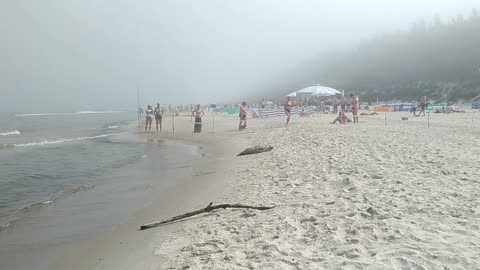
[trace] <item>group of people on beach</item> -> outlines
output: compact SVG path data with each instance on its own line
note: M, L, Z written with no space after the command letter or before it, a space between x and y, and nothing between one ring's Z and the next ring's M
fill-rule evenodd
M157 105L153 110L151 105L148 105L146 110L145 112L146 116L145 125L145 132L150 132L153 120L155 118L156 127L156 131L158 132L162 130L162 120L164 111L161 107L159 102Z
M163 116L165 112L165 109L161 107L160 103L157 103L157 106L153 109L151 105L148 105L145 111L145 127L144 132L151 132L152 127L153 119L155 119L156 127L156 132L162 132L162 124ZM195 120L194 129L194 133L200 133L202 129L202 119L205 113L201 108L200 103L191 111L191 115ZM143 114L143 110L140 106L138 111L139 117ZM246 122L245 125L246 127Z
M418 116L419 116L423 113L424 117L426 115L425 110L427 108L428 102L427 96L422 96L421 99L420 107L420 111L417 116L416 112L418 107L418 103L416 101L412 103L411 111L415 117Z
M351 93L350 96L350 106L352 114L353 123L359 123L358 117L358 113L359 107L360 106L359 99L355 94ZM350 121L346 115L345 106L341 106L341 110L339 111L339 115L335 118L332 124L340 123L341 124L345 124Z

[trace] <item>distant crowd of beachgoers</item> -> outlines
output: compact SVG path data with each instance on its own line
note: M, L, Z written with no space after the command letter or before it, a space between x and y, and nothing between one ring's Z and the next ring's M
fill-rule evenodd
M139 105L138 112L140 118L145 114L145 132L151 132L153 120L155 120L156 132L162 131L162 122L164 114L176 115L188 113L195 120L193 132L200 133L202 129L202 119L205 114L204 108L209 111L224 112L230 114L237 114L239 118L238 130L244 130L247 126L247 117L256 118L261 118L285 115L287 126L290 122L292 115L307 116L314 113L331 114L337 115L331 124L358 123L359 110L374 111L369 113L364 112L359 115L375 115L381 112L407 112L416 117L421 116L425 116L427 112L438 113L445 113L460 112L459 107L450 103L433 103L428 100L427 96L422 96L419 100L406 103L390 104L381 104L373 106L367 102L360 102L359 97L353 93L347 96L319 97L305 97L301 98L288 96L284 102L279 101L275 102L265 100L249 105L245 101L238 105L213 104L203 107L199 104L177 105L169 105L157 103L156 108L148 104L146 111ZM347 116L351 112L351 117ZM471 105L474 108L475 103Z

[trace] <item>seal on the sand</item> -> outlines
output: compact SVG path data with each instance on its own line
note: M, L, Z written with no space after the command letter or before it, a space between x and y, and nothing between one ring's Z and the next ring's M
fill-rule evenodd
M254 154L271 151L274 148L271 146L260 146L256 145L258 146L250 147L248 148L243 151L236 156L238 156L249 155Z

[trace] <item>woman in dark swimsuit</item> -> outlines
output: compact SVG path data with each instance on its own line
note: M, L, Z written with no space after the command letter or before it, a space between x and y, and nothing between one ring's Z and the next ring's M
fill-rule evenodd
M288 126L291 116L291 111L293 107L293 100L292 102L291 97L287 96L287 99L284 105L284 109L287 116L286 126L287 124Z
M156 130L157 132L162 130L162 120L163 110L161 108L159 103L157 103L157 106L154 111L155 118L156 124Z
M192 113L192 115L195 119L194 129L194 133L200 133L202 129L202 117L203 117L205 113L201 110L200 105L199 103L196 108Z

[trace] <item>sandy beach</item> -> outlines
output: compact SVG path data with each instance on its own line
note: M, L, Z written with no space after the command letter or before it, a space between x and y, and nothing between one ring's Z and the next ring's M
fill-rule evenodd
M331 125L332 115L293 119L290 126L284 127L284 118L250 120L246 131L236 132L237 117L216 116L214 133L210 132L211 122L205 122L203 134L191 134L190 119L179 120L176 134L148 135L147 140L170 139L193 142L201 146L205 156L196 166L194 175L179 180L179 185L160 194L155 202L128 222L93 240L81 243L66 254L56 269L477 269L480 265L480 205L478 199L480 192L480 173L477 168L480 158L480 114L431 115L429 128L427 117L410 118L406 123L400 120L401 113L389 113L385 124L385 115L360 117L360 124ZM205 207L211 200L215 203L237 203L268 206L275 205L274 209L265 211L247 210L222 210L144 231L137 230L140 225ZM234 156L246 147L260 144L274 146L271 152L239 157Z

